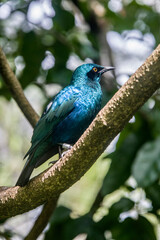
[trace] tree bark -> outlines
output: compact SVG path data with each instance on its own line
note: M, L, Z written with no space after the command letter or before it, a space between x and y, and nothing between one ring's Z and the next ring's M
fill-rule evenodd
M102 110L98 114L95 119L79 140L67 154L54 165L33 179L24 187L12 187L0 192L0 216L3 218L14 216L30 210L44 203L50 199L57 196L71 186L83 176L118 133L123 129L125 125L133 115L152 95L160 86L160 44L149 58L145 62L114 96Z

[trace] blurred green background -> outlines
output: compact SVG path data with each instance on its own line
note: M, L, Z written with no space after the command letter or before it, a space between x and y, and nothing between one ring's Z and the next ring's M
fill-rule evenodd
M104 95L103 100L103 106L145 60L159 43L160 31L160 4L158 0L102 0L98 1L94 0L56 0L22 1L18 0L10 1L0 1L0 43L13 70L20 82L28 99L36 111L40 114L51 98L69 83L73 71L76 67L85 62L93 62L103 65L116 67L115 74L107 73L101 82ZM159 183L160 169L160 98L158 90L154 95L134 116L122 132L112 143L82 179L61 195L58 206L48 226L38 239L79 240L87 239L92 240L106 239L111 240L149 240L160 239L159 219L160 215L160 187ZM7 186L14 185L24 164L23 157L30 146L30 140L32 133L31 127L12 98L10 93L0 76L0 186ZM33 211L7 220L0 224L0 239L23 239L29 231L41 210L40 206ZM34 176L48 167L48 162L34 172Z

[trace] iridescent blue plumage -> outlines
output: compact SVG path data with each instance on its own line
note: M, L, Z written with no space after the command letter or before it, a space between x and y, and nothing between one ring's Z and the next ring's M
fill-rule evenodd
M114 69L111 67L106 68L95 64L85 64L78 67L73 73L70 85L65 88L59 92L49 105L48 105L37 124L34 130L31 142L31 147L25 156L25 157L29 156L23 170L18 180L16 185L23 186L27 183L32 172L34 168L38 167L40 165L52 156L58 153L58 146L63 143L72 144L76 142L92 121L100 109L101 107L101 102L102 94L101 87L99 83L102 74L107 71Z

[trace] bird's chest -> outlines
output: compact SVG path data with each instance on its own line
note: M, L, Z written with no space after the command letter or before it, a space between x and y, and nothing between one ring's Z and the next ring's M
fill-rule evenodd
M80 97L75 103L75 107L77 110L78 111L84 114L86 113L88 115L93 115L97 114L97 113L100 109L101 105L101 101L102 97L100 93L99 94L96 92L86 91L85 94L83 92L83 96Z
M73 110L71 112L56 128L53 135L54 135L54 139L58 142L72 143L76 142L92 121L100 109L101 105L101 94L97 94L97 95L90 92L83 92L83 95L79 96L79 98L75 101Z

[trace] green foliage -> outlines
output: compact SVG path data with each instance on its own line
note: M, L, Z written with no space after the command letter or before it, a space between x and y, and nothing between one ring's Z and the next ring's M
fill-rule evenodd
M58 207L55 212L51 220L51 226L50 230L46 233L46 235L45 239L48 240L53 238L53 236L55 236L59 239L61 240L64 239L72 239L81 233L87 233L92 232L91 229L92 228L93 228L94 223L92 219L89 215L85 215L81 217L76 219L72 219L70 216L71 211L68 209L64 207Z
M148 200L149 198L152 202L152 206L153 206L151 213L152 212L156 214L157 214L157 212L160 208L160 200L159 202L160 196L160 186L157 180L155 183L150 185L151 186L146 187L145 190Z
M141 239L142 240L149 240L151 239L156 240L156 235L155 237L154 229L150 222L145 218L141 216L139 216L138 220L133 220L135 219L128 218L117 227L113 230L113 237L114 239L129 240ZM124 234L126 233L130 232L129 233L131 234Z
M11 239L9 238L13 237L13 233L10 231L8 230L4 232L0 232L0 237L2 240L5 239Z
M140 113L136 115L135 122L134 124L129 124L121 134L119 139L117 145L116 151L106 157L111 157L112 161L110 168L104 180L102 188L102 192L103 196L112 192L119 188L120 186L124 184L131 174L131 168L133 161L134 163L136 153L145 141L150 138L150 130L148 125L146 121Z
M56 13L56 14L53 19L54 26L56 29L56 30L64 32L70 30L74 27L74 16L69 12L63 9L61 5L57 2L53 0L52 3L52 5Z
M112 160L111 165L107 174L104 179L102 188L102 192L103 196L104 196L116 190L117 189L129 178L130 174L130 167L134 159L135 152L137 147L136 145L137 139L135 135L134 134L130 134L124 141L122 145L121 145L119 149L107 157L110 157Z
M160 23L159 13L155 11L156 12L154 12L152 7L148 6L147 5L138 3L139 2L134 0L132 1L128 1L129 3L124 5L123 11L122 11L117 14L118 13L114 13L109 9L108 9L106 18L107 16L111 21L114 26L114 29L119 32L123 31L125 27L125 29L129 30L133 29L133 26L137 29L144 33L152 32L158 43L159 36L158 35L157 29L154 23L156 23L154 22Z
M133 175L135 178L139 186L143 187L147 187L158 179L160 174L160 160L159 162L160 156L160 147L159 149L160 143L160 138L159 138L154 141L150 142L148 142L138 151L133 167Z
M72 239L81 234L85 234L87 237L84 239L91 240L98 240L96 239L104 240L110 238L105 237L106 230L111 233L113 239L124 240L131 240L138 239L147 240L156 239L153 227L146 218L140 216L136 219L127 218L120 221L120 215L122 212L126 212L132 209L135 203L126 198L121 198L117 203L113 204L109 211L109 213L105 216L98 222L94 222L90 214L87 214L81 217L74 219L70 216L71 213L69 209L62 207L58 207L55 212L50 222L51 225L50 228L45 235L45 240L53 239L53 237L65 240Z
M45 48L42 44L38 36L32 31L28 32L30 33L26 33L21 36L22 41L19 47L19 54L24 57L25 67L23 73L20 78L20 81L22 85L22 87L25 87L30 83L34 82L39 74L40 69L42 60L44 59L45 53Z

